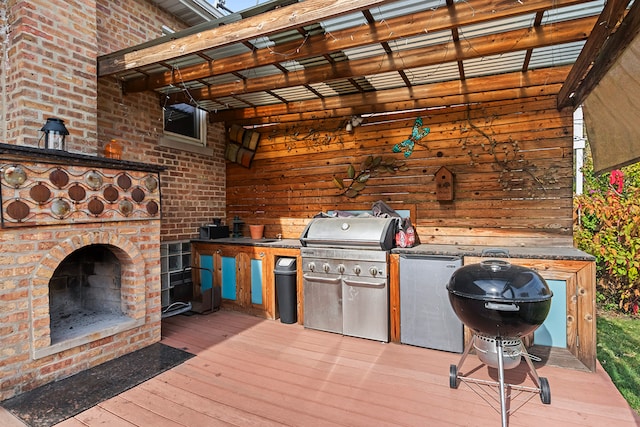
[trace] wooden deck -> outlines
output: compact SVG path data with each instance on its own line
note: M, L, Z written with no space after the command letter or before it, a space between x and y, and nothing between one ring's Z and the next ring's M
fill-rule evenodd
M228 311L223 311L207 315L176 316L163 320L163 343L190 351L197 356L179 366L59 424L64 427L97 426L250 426L426 426L449 425L472 426L499 426L501 422L497 391L492 386L482 386L474 392L465 381L456 389L449 388L449 365L459 363L460 355L397 344L388 344L307 329ZM517 408L508 417L510 426L637 426L638 418L615 388L601 366L595 373L545 366L540 366L537 373L549 379L552 404L543 405L537 393L512 391L511 408ZM469 373L481 364L472 354L463 365L462 374L470 377L491 379L495 372L484 366ZM535 387L523 362L520 367L506 371L506 383ZM0 414L0 426L21 426L19 422L12 423L6 414Z

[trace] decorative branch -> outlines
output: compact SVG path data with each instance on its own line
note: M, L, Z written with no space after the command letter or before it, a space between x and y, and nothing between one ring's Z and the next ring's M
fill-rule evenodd
M383 173L389 173L394 174L398 171L407 171L408 169L404 162L388 157L384 158L381 156L368 156L361 165L358 172L353 165L349 164L347 168L347 179L350 180L347 186L342 178L334 176L333 179L334 185L341 190L340 194L350 198L355 198L360 192L366 188L367 183L371 177L377 176Z
M486 142L481 142L481 146L482 150L492 155L495 162L501 170L500 173L500 181L503 189L507 190L509 186L509 181L505 178L507 174L512 174L518 171L521 171L529 175L534 181L538 183L539 187L543 192L547 191L546 184L552 183L556 182L555 178L543 177L538 176L534 172L538 168L533 164L526 160L520 150L518 142L509 137L507 141L501 143L473 123L470 116L470 108L466 109L466 121L470 129L479 134ZM465 141L462 146L467 152L471 159L471 164L475 163L473 158L479 156L469 149ZM502 143L504 157L500 159L498 145Z

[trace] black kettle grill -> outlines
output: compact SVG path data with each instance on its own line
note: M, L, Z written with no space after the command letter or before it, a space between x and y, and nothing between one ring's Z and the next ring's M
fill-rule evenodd
M500 408L503 426L507 425L507 415L505 399L504 369L514 368L520 364L521 358L525 359L532 373L537 388L509 385L512 390L538 392L544 404L550 404L550 391L547 379L538 376L521 338L535 331L545 321L550 309L552 293L544 279L536 271L498 259L488 259L477 264L473 264L462 267L454 272L447 286L451 305L455 313L464 324L473 331L473 337L467 345L459 363L450 367L450 388L457 388L458 380L476 384L484 384L488 382L459 375L460 369L471 349L474 348L478 357L484 364L498 369L499 378ZM482 256L500 254L508 256L508 252L501 250L485 250Z

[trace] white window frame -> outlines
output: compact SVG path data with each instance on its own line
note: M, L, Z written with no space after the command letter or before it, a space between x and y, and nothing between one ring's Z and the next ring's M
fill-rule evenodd
M197 113L197 124L199 127L199 132L200 138L195 138L169 131L165 129L165 122L166 120L165 115L169 108L163 108L162 111L163 135L168 138L177 142L196 145L202 147L206 146L207 136L207 111L197 107L193 107Z

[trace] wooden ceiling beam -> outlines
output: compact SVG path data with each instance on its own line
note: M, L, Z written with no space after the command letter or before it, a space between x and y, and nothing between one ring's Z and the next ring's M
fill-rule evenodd
M560 89L562 82L550 84L543 84L535 86L529 86L522 88L515 88L458 94L449 94L441 97L416 100L402 100L373 106L378 112L388 108L394 115L389 117L396 117L395 113L414 111L424 109L437 108L468 104L480 104L484 102L510 100L517 99L521 97L531 97L553 95ZM225 122L243 125L263 125L286 126L292 123L303 124L307 121L313 127L318 120L327 120L331 119L339 121L354 115L366 115L371 108L345 107L313 112L276 115L247 120L237 120ZM379 120L384 120L384 116L379 116ZM406 113L410 115L417 113Z
M561 86L561 82L551 84L545 84L523 88L516 88L460 94L453 94L431 99L400 101L393 103L386 103L383 107L392 109L382 114L368 115L366 110L361 108L338 108L318 115L317 112L303 113L266 117L264 121L258 123L254 120L228 122L241 125L265 125L264 130L282 129L293 126L308 126L312 128L322 128L322 123L346 123L347 119L354 115L360 115L364 118L363 125L402 119L412 119L419 115L426 116L430 110L438 110L444 108L456 108L462 105L480 105L484 102L491 101L504 101L517 99L522 96L531 99L538 97L553 96Z
M609 0L605 5L598 20L595 24L590 36L573 66L572 70L558 95L557 105L559 110L569 106L577 106L572 97L575 92L597 57L601 52L603 46L606 41L615 30L625 14L626 8L630 0Z
M592 17L541 26L534 31L523 29L511 31L496 35L482 36L468 39L462 44L450 42L418 49L408 50L392 55L381 55L358 60L344 61L288 73L237 81L232 83L212 85L198 89L190 89L189 93L179 92L169 95L169 104L197 100L214 99L227 96L305 85L353 77L357 77L406 69L429 66L516 51L529 50L554 44L585 40L597 17Z
M564 66L546 69L484 77L470 78L462 82L457 80L412 87L386 90L359 94L336 96L319 100L310 100L241 109L220 111L209 115L209 121L245 124L263 124L277 122L286 117L304 116L309 120L329 117L346 112L350 114L379 113L438 105L444 106L443 99L453 94L463 103L495 100L489 95L479 95L499 91L506 91L513 99L534 94L555 94L569 72L571 66ZM528 87L536 87L534 92Z
M449 30L458 26L476 24L492 20L525 14L541 12L545 10L581 3L585 0L532 0L525 2L510 2L506 3L501 0L470 0L464 3L390 19L362 26L332 32L330 36L324 35L310 36L303 44L300 39L275 46L278 52L285 52L287 60L298 60L306 58L320 56L347 49L355 48L385 41L396 40L421 34ZM245 71L252 68L275 64L282 61L282 56L273 54L274 48L266 48L218 60L180 68L180 81L175 81L175 73L168 71L138 78L133 78L123 82L123 90L127 93L152 90L189 81L201 79L236 71ZM217 46L210 46L207 50Z
M297 28L331 18L383 5L395 0L307 0L303 2L290 5L221 26L172 40L153 46L134 51L125 51L120 55L116 53L98 59L98 77L106 76L139 67L173 59L215 48L243 42L268 35Z

